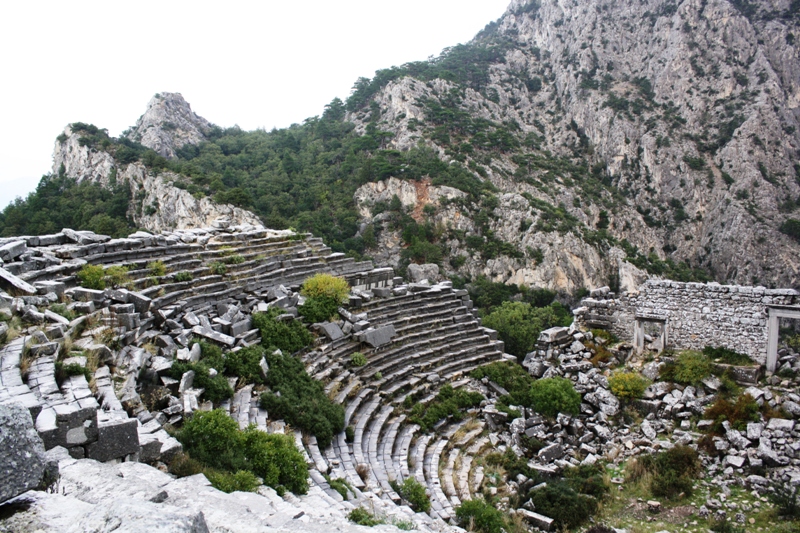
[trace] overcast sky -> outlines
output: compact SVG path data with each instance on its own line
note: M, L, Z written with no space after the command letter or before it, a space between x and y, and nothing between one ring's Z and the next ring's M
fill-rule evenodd
M3 2L0 8L0 38L2 114L0 118L0 207L33 190L43 174L50 172L54 139L68 123L82 121L105 128L115 137L134 123L156 92L181 92L196 113L223 127L237 124L244 129L284 127L319 114L334 97L346 98L358 76L371 77L376 70L436 55L445 47L468 41L485 25L501 16L510 0L407 0L392 3L380 0L205 2L204 1L141 1L124 3L104 1Z

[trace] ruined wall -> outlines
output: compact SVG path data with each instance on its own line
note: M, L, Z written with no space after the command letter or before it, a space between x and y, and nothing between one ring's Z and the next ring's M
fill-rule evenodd
M765 364L767 351L767 308L771 305L800 305L800 293L791 289L768 289L760 287L721 285L716 283L686 283L663 280L648 280L638 291L625 293L618 297L606 289L593 290L590 297L583 300L580 308L575 310L576 323L580 326L591 328L599 327L609 330L622 340L633 341L635 318L665 319L668 330L668 348L687 349L701 349L705 346L724 347L747 354L757 362Z

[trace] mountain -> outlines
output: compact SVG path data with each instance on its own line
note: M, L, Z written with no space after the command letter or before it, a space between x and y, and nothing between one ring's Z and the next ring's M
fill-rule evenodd
M506 13L466 44L448 48L437 58L379 70L372 79L359 79L346 103L334 98L323 114L283 130L245 132L235 128L222 129L195 115L180 95L160 93L132 129L117 140L92 125L72 124L58 140L50 183L62 178L65 190L88 182L106 189L125 182L132 197L126 215L129 224L155 230L189 226L224 215L239 223L262 222L277 229L293 227L320 235L335 249L403 268L410 262L436 262L457 281L480 278L571 292L604 284L631 290L650 274L676 279L787 286L798 284L800 181L800 42L800 0L639 0L570 2L513 0ZM22 231L26 202L3 211L0 222L4 234Z

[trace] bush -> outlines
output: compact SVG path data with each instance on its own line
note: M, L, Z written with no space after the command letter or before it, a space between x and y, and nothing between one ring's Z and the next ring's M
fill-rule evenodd
M262 384L263 380L261 373L260 361L264 357L266 352L262 346L257 345L228 353L225 359L225 373L228 375L241 377L248 383Z
M63 364L61 361L55 362L55 378L59 388L68 377L84 375L88 383L92 378L92 374L90 370L84 366L78 363Z
M367 358L363 353L359 352L354 352L351 356L351 364L356 367L360 367L367 364Z
M673 499L682 495L687 497L692 495L693 489L693 479L701 474L702 468L698 452L689 446L678 445L664 452L642 456L632 461L628 466L629 478L632 482L648 474L652 476L650 483L650 490L654 496Z
M455 389L449 384L443 386L435 398L426 404L420 403L414 404L409 415L409 422L418 424L423 431L429 431L438 421L451 416L455 421L463 419L462 410L480 405L484 398L480 393L467 391L462 389Z
M178 435L186 453L209 468L216 469L232 474L232 478L219 478L229 486L244 486L253 479L239 471L245 470L263 479L264 483L282 493L286 489L298 494L304 494L308 489L308 477L307 466L302 455L297 449L291 436L280 434L267 434L252 426L243 431L239 431L237 422L232 419L222 409L205 412L197 412L187 420Z
M413 477L409 477L404 480L402 484L396 482L392 482L392 486L399 496L404 499L415 512L420 512L429 513L431 506L430 499L426 492L425 487Z
M553 377L554 378L541 379L534 382L531 388L531 407L539 413L549 417L554 417L559 413L577 415L579 412L581 397L575 390L570 380L559 377Z
M347 516L348 519L356 524L364 526L370 527L382 524L383 522L368 511L362 507L358 507L350 511L350 512Z
M210 272L215 275L223 275L227 273L227 267L225 263L221 262L214 262L209 265Z
M474 370L469 375L474 379L480 379L487 377L508 391L510 395L500 397L497 404L498 408L505 412L509 412L509 405L532 407L531 390L534 380L523 366L517 363L498 361Z
M163 261L157 260L147 264L147 268L151 276L156 276L158 277L166 275L166 267Z
M261 336L261 344L266 348L274 347L288 353L293 353L300 350L312 342L312 337L306 328L299 322L295 320L281 321L275 320L278 316L284 314L284 310L273 308L264 313L254 313L252 316L253 325L260 330Z
M734 429L743 430L748 422L758 422L760 419L759 406L750 395L746 394L740 396L734 403L722 397L718 397L716 401L705 411L704 418L715 421L709 429L711 432L719 434L724 433L723 422L728 421Z
M203 466L201 462L180 451L172 460L169 465L169 472L178 477L186 477L200 473L203 471Z
M625 400L629 400L641 398L645 390L650 384L649 380L637 372L618 372L613 374L609 380L610 390L619 398Z
M709 346L703 348L702 353L709 359L723 364L743 366L748 366L753 364L752 359L748 356L723 347L718 347L714 348Z
M355 434L354 431L355 431L353 426L352 425L348 425L345 429L345 434L346 442L349 443L353 443Z
M471 531L483 533L500 533L504 531L506 527L505 521L502 513L492 505L488 504L484 499L475 499L463 501L461 505L456 508L456 516L463 527L467 528Z
M253 472L264 480L264 484L274 488L280 493L285 489L297 494L305 494L308 489L308 467L302 454L297 448L293 437L288 435L275 433L269 434L262 431L251 425L242 434L242 442L245 454Z
M311 323L316 323L328 321L335 315L341 303L336 298L327 296L319 296L317 297L307 297L305 303L298 307L298 313L307 321Z
M133 287L133 283L128 273L128 268L123 266L113 266L105 269L105 277L106 285L110 286L113 288L124 287L130 289Z
M541 331L550 327L569 324L571 320L569 313L559 304L555 303L546 307L536 308L527 303L506 301L483 318L483 326L497 330L499 338L505 342L505 349L509 353L517 356L520 361L524 358L527 353L534 349Z
M182 271L175 274L174 273L173 280L176 282L188 282L193 280L193 277L191 273L186 271Z
M340 478L331 478L325 474L325 478L329 485L340 494L345 501L348 500L348 494L352 492L352 488L348 481L344 479Z
M571 467L564 470L564 476L567 483L576 491L580 493L592 496L598 499L602 498L609 493L609 487L605 482L603 469L600 466L596 465L580 465L576 467Z
M228 493L236 491L249 492L255 492L260 483L257 477L252 473L245 470L241 470L233 473L209 469L203 472L213 486L219 490Z
M697 385L704 379L711 375L711 364L707 357L700 352L687 350L679 353L675 361L664 365L661 372L661 377L665 380L687 385Z
M291 356L278 352L266 355L270 369L266 381L271 390L261 395L260 404L275 418L282 418L291 425L316 436L320 449L325 449L330 443L334 434L341 432L344 428L344 411L341 405L333 403L325 393L321 384L308 375L301 361Z
M770 497L779 515L790 520L796 520L800 519L800 502L798 502L798 488L784 483L775 483L774 490Z
M201 342L201 360L195 363L175 361L170 370L170 377L180 380L183 374L191 369L195 372L194 387L204 389L203 398L216 403L233 396L233 390L224 375L226 364L220 348L207 342ZM212 377L209 371L212 367L218 373Z
M551 481L545 487L530 491L529 496L537 512L553 519L555 527L559 529L563 528L568 529L574 528L585 521L597 511L598 505L597 501L592 497L578 493L563 481Z
M84 288L98 290L102 290L106 288L104 268L101 266L86 264L78 271L77 276L80 285Z
M302 285L300 291L302 295L308 298L330 298L340 305L348 301L348 297L350 290L349 285L345 279L324 273L319 273L305 280Z

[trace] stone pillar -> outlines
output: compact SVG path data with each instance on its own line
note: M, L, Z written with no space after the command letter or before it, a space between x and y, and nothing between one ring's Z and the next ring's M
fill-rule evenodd
M777 352L779 336L779 316L775 309L768 309L768 342L766 364L766 369L768 374L771 374L775 372L777 364Z
M645 339L644 322L642 319L636 318L634 324L634 331L633 340L634 348L636 355L641 354L644 350Z

